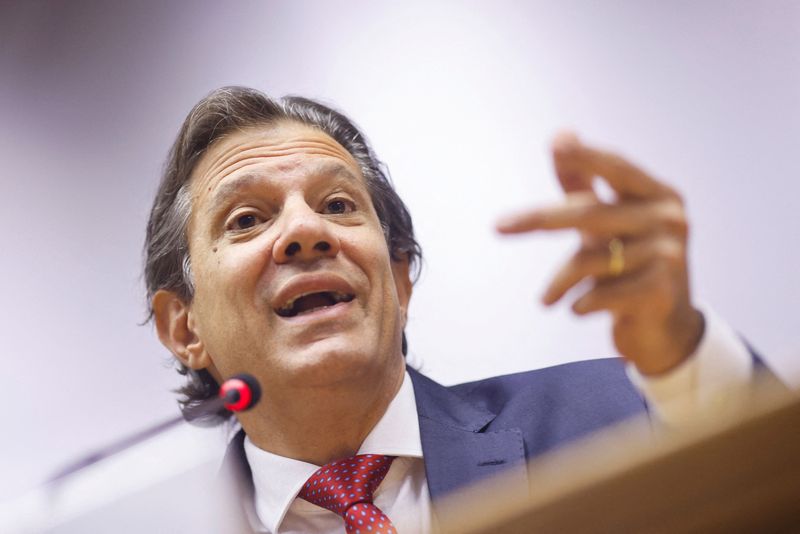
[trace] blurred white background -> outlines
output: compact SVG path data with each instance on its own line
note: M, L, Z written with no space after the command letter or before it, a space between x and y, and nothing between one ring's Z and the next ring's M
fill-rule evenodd
M438 381L450 383L614 353L605 318L575 319L565 305L546 311L537 302L549 278L577 241L567 234L502 239L493 232L493 221L508 209L557 201L561 197L548 160L548 143L557 129L572 127L586 140L619 150L684 192L693 225L691 243L693 285L697 299L708 303L754 344L782 378L800 384L799 259L800 193L800 3L790 1L438 2L424 1L98 2L25 1L0 3L0 299L3 386L0 390L0 501L34 485L76 455L178 412L172 390L180 381L145 319L141 261L145 222L166 152L190 106L212 89L227 84L251 85L275 96L291 93L319 98L344 110L366 131L411 210L427 261L412 300L408 332L413 362ZM182 442L186 456L219 443L196 442Z

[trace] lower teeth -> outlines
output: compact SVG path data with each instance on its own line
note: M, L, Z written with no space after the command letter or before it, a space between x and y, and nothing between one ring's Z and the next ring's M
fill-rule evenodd
M298 313L297 315L300 315L312 313L316 311L324 309L329 307L333 305L329 305L327 306L322 306L309 309Z

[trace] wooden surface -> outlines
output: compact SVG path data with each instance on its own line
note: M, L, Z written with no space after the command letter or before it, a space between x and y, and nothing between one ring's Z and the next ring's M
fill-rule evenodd
M782 390L769 390L754 397L746 413L707 421L698 420L679 432L667 433L654 432L647 421L632 422L540 458L529 465L530 495L508 495L503 492L502 477L453 495L437 507L440 531L460 534L497 532L524 533L584 533L785 532L800 532L800 395Z

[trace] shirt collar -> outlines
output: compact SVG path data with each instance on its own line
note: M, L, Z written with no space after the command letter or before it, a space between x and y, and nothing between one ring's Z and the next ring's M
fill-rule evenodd
M320 466L270 453L257 447L246 437L244 443L244 450L252 472L257 514L269 531L276 532L289 508L303 485ZM406 371L401 387L384 414L366 438L359 449L358 454L378 454L422 458L422 449L415 397L410 377Z

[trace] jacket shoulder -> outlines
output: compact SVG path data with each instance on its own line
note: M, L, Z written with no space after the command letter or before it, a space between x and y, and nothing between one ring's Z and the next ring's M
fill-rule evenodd
M623 363L618 357L569 363L537 370L507 375L451 386L451 390L469 402L497 415L485 430L489 431L505 428L520 428L525 436L527 457L532 457L556 446L635 415L644 413L646 409L644 402L627 377Z

